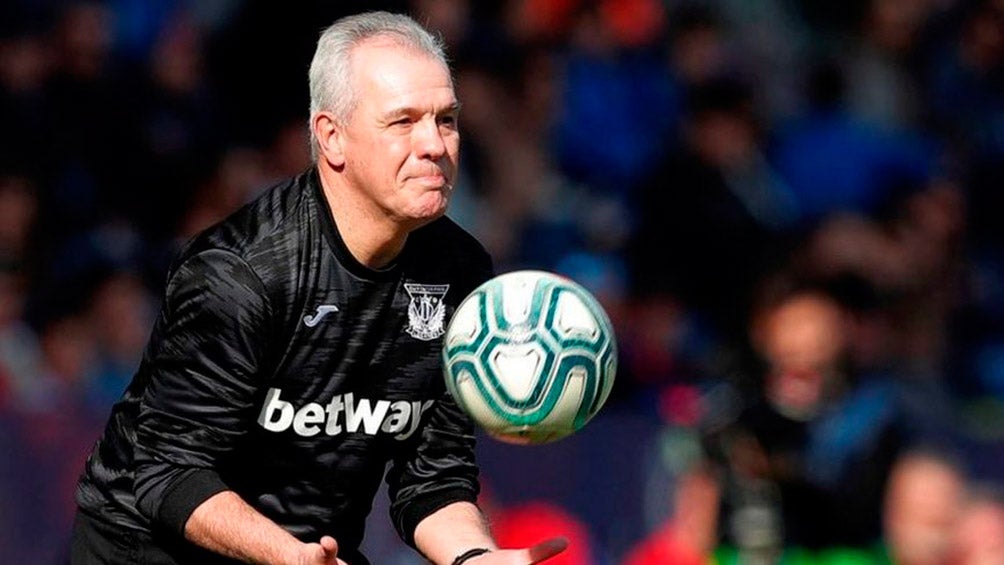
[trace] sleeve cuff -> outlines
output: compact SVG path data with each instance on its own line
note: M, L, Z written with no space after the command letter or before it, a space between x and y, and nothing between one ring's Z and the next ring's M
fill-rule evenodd
M468 502L476 504L477 496L472 490L464 488L453 488L446 490L433 492L412 501L402 513L400 520L400 534L405 542L411 547L415 547L414 535L417 525L425 518L440 509L455 502Z
M157 521L183 536L186 523L194 510L207 499L216 494L230 489L215 472L203 469L198 469L192 471L178 480L165 494L157 513Z

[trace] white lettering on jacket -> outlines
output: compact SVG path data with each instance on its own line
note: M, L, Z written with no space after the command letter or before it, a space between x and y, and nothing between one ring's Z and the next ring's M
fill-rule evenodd
M361 432L372 436L380 432L394 435L396 440L405 440L415 433L419 426L422 415L434 404L433 400L420 401L355 399L353 393L334 395L326 405L310 402L297 409L291 402L280 399L282 389L270 388L266 396L257 421L264 429L274 432L282 432L292 427L293 432L302 437L312 437L322 432L328 436Z

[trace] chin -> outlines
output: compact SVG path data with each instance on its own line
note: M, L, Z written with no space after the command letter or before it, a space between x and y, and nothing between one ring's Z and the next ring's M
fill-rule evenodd
M411 225L411 230L425 225L445 215L447 208L447 199L443 198L440 202L435 205L417 207L413 209L406 215Z
M416 217L421 218L435 219L444 215L448 207L450 198L450 194L446 189L429 192L424 195L416 207Z
M436 220L445 215L448 207L444 204L444 205L421 216L419 219L426 223Z

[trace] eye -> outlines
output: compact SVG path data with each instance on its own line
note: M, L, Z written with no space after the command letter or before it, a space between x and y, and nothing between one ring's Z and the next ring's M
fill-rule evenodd
M457 120L456 116L452 115L443 115L438 118L438 122L439 124L447 127L452 128L456 126Z

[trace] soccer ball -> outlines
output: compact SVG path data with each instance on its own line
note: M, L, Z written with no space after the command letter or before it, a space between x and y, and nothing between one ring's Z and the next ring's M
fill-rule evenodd
M492 436L506 442L522 444L547 443L570 435L586 424L599 410L607 398L614 382L617 358L615 338L608 317L594 297L582 287L569 279L544 271L517 271L498 276L479 286L459 305L446 331L443 344L444 371L447 388L461 408Z

